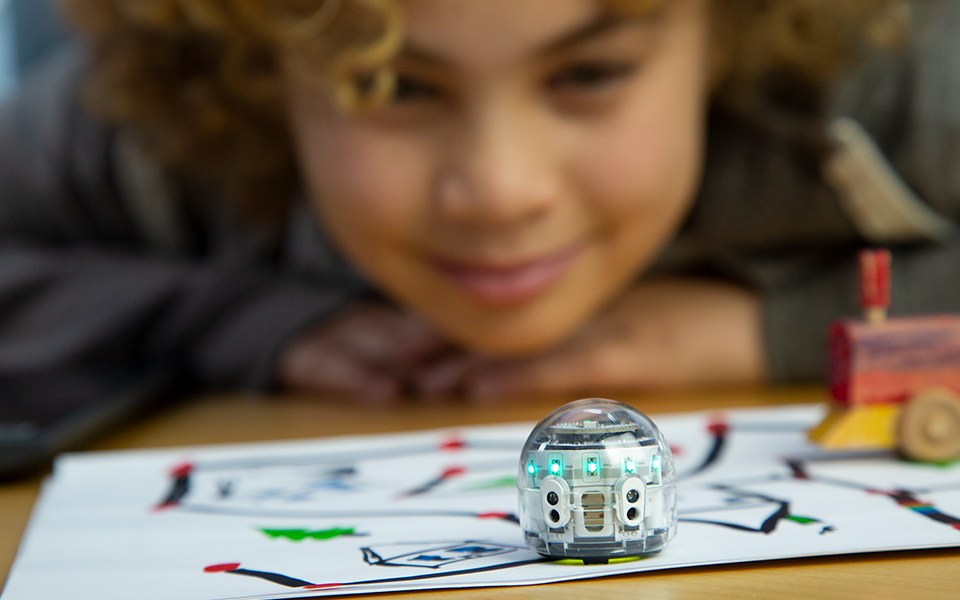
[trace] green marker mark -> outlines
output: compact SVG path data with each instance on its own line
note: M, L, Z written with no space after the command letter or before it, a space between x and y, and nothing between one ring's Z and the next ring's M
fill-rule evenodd
M816 519L811 518L789 515L786 518L797 523L802 524L807 524L820 522Z
M306 539L319 540L329 540L344 536L351 536L362 535L356 533L355 528L334 528L332 529L317 531L311 531L303 529L260 529L260 531L269 537L274 538L284 538L292 541L299 542Z

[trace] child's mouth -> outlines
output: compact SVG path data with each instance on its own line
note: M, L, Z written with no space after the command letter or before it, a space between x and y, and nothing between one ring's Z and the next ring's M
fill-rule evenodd
M582 244L576 244L557 252L532 260L504 266L490 264L439 260L434 263L437 269L459 289L481 303L496 307L507 307L524 303L542 294L563 276L582 250Z

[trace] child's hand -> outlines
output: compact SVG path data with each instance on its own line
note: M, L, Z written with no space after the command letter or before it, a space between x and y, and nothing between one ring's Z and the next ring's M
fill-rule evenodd
M424 369L418 380L422 391L427 394L445 394L458 389L474 399L491 400L541 393L577 393L596 394L600 391L686 385L762 381L767 373L762 345L760 300L757 295L744 288L721 282L693 280L656 280L640 284L560 347L530 358L493 360L474 357L453 358Z
M399 399L407 390L413 372L425 360L443 350L447 345L425 321L408 312L382 305L368 304L352 308L330 323L301 337L292 343L280 357L278 368L279 383L283 388L314 393L344 394L371 405L383 405Z

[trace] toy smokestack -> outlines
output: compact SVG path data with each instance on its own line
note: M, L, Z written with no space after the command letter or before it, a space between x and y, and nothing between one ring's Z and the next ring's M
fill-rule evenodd
M859 262L860 298L866 320L871 323L878 324L885 321L890 303L891 253L887 250L862 250L859 255Z

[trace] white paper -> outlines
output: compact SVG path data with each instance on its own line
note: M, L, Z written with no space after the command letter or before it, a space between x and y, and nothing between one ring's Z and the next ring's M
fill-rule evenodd
M666 568L860 552L958 546L960 537L960 467L902 462L890 453L828 453L806 443L805 431L821 419L821 407L800 406L654 417L673 448L680 477L678 536L658 555L619 564L587 566L550 562L525 548L516 520L517 502L515 480L520 449L533 424L451 429L417 433L276 443L63 455L44 487L2 595L2 600L62 597L78 600L160 599L206 600L288 598L408 590L532 584Z

